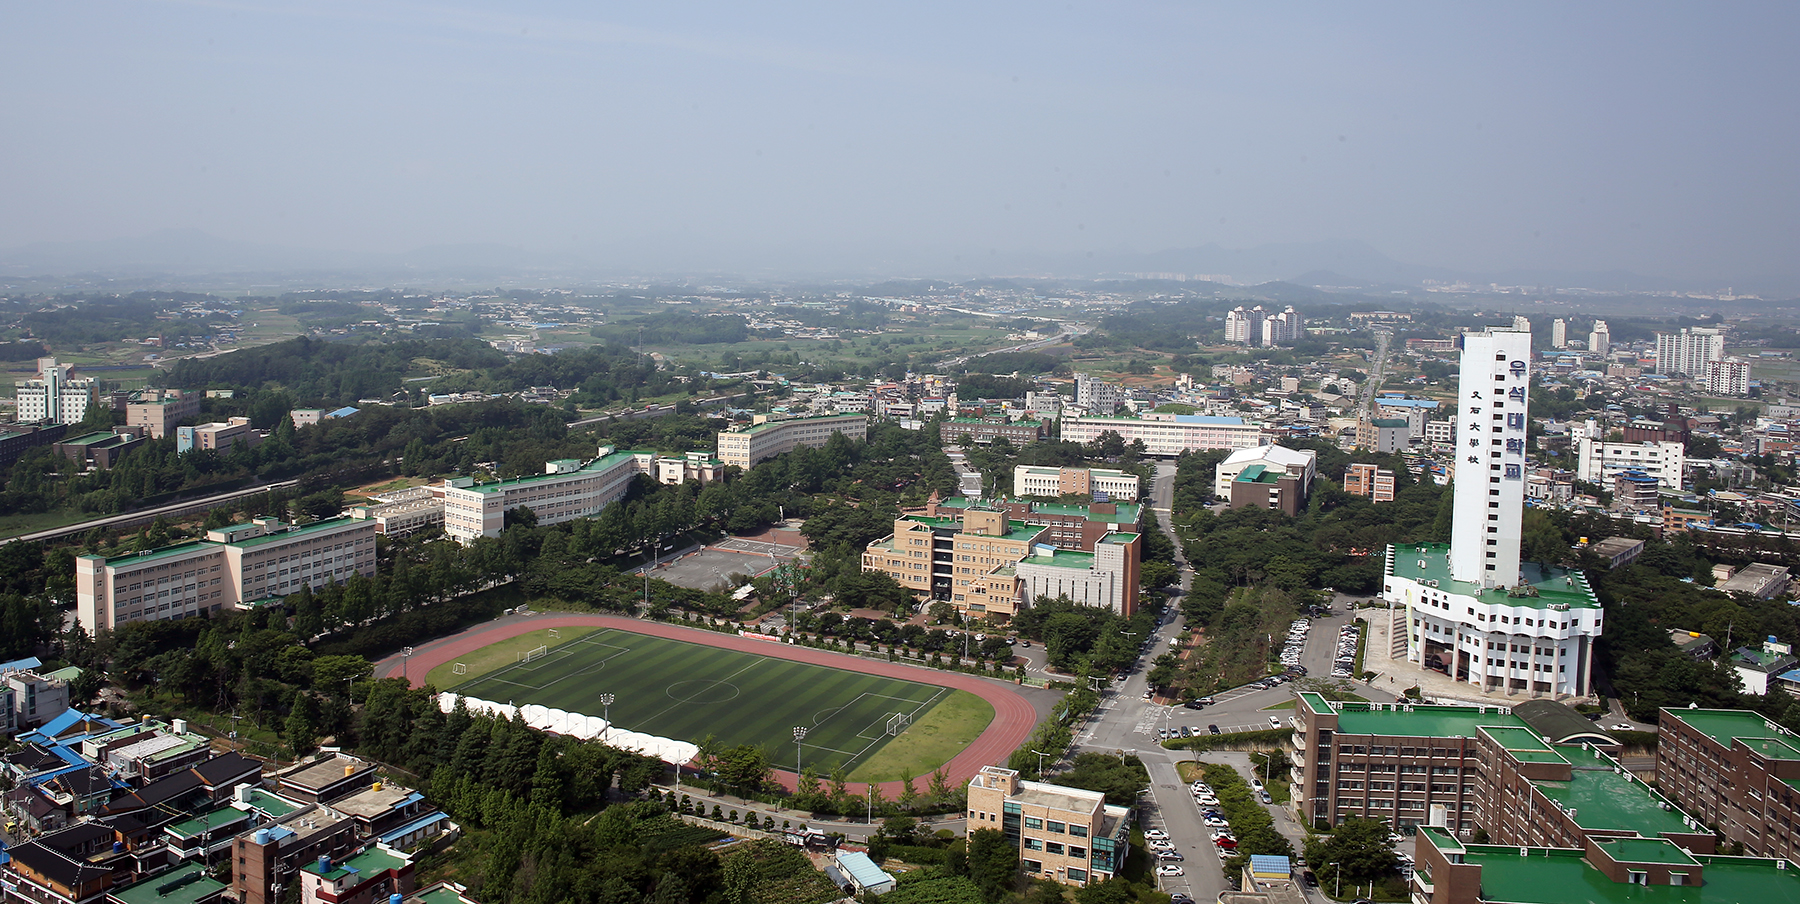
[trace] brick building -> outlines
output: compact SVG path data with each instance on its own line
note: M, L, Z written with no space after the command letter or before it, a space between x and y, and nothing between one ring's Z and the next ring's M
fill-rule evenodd
M1130 809L1106 804L1103 793L1020 779L1017 771L995 766L985 766L968 784L968 829L998 829L1020 848L1021 867L1027 876L1047 878L1077 886L1108 880L1122 871L1129 848Z

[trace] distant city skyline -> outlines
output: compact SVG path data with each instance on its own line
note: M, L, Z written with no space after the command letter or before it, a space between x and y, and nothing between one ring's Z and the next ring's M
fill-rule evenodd
M1800 231L1800 122L1793 93L1800 65L1786 47L1800 16L1793 5L1536 4L1469 8L1422 4L951 6L864 8L708 4L604 9L547 0L488 10L439 4L170 0L10 8L0 33L0 107L14 138L0 148L10 215L0 222L0 275L18 275L95 242L151 247L144 236L206 234L228 243L315 252L323 267L357 256L431 254L668 271L966 273L1031 271L1091 260L1163 271L1156 258L1193 249L1312 248L1310 259L1351 261L1413 280L1432 267L1449 274L1633 273L1718 286L1800 281L1792 240ZM1299 276L1273 259L1255 277ZM193 254L170 243L167 265Z

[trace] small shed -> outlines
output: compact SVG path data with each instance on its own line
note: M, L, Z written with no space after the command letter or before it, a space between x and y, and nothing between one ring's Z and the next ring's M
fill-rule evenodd
M895 886L895 878L878 867L866 853L852 851L841 851L835 855L836 864L849 879L859 892L882 894L893 890Z

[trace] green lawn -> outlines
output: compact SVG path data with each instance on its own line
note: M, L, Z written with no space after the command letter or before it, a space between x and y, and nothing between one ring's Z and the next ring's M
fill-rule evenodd
M958 690L954 692L894 739L869 757L849 775L849 780L863 782L882 782L923 775L944 764L974 741L991 722L995 714L991 704L972 693Z
M796 754L793 729L800 725L809 729L801 750L804 766L825 775L837 767L854 772L889 745L888 722L896 712L912 716L920 735L899 749L876 779L893 780L896 771L920 763L918 774L931 770L954 754L991 720L993 711L972 712L960 701L943 717L932 717L954 695L948 689L615 630L604 630L552 645L549 655L529 663L517 663L518 651L538 645L503 643L495 670L451 689L458 693L501 703L534 704L594 716L606 715L600 694L616 695L609 714L618 728L695 742L709 735L725 746L748 744L764 747L778 767L791 768ZM474 673L473 656L464 658Z

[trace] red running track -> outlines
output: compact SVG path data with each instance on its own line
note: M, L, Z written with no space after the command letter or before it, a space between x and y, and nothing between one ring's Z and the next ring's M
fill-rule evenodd
M966 784L983 766L1001 764L1028 738L1038 718L1030 702L1008 685L968 675L862 658L852 655L643 620L603 615L540 616L475 628L417 650L411 658L420 660L418 665L391 663L384 677L399 678L404 667L417 688L425 685L424 676L436 667L513 636L545 628L595 626L879 676L968 691L989 702L996 712L993 720L983 733L944 767L952 784ZM903 792L901 781L879 783L884 797L893 801ZM796 787L795 773L776 769L775 781L791 792Z

